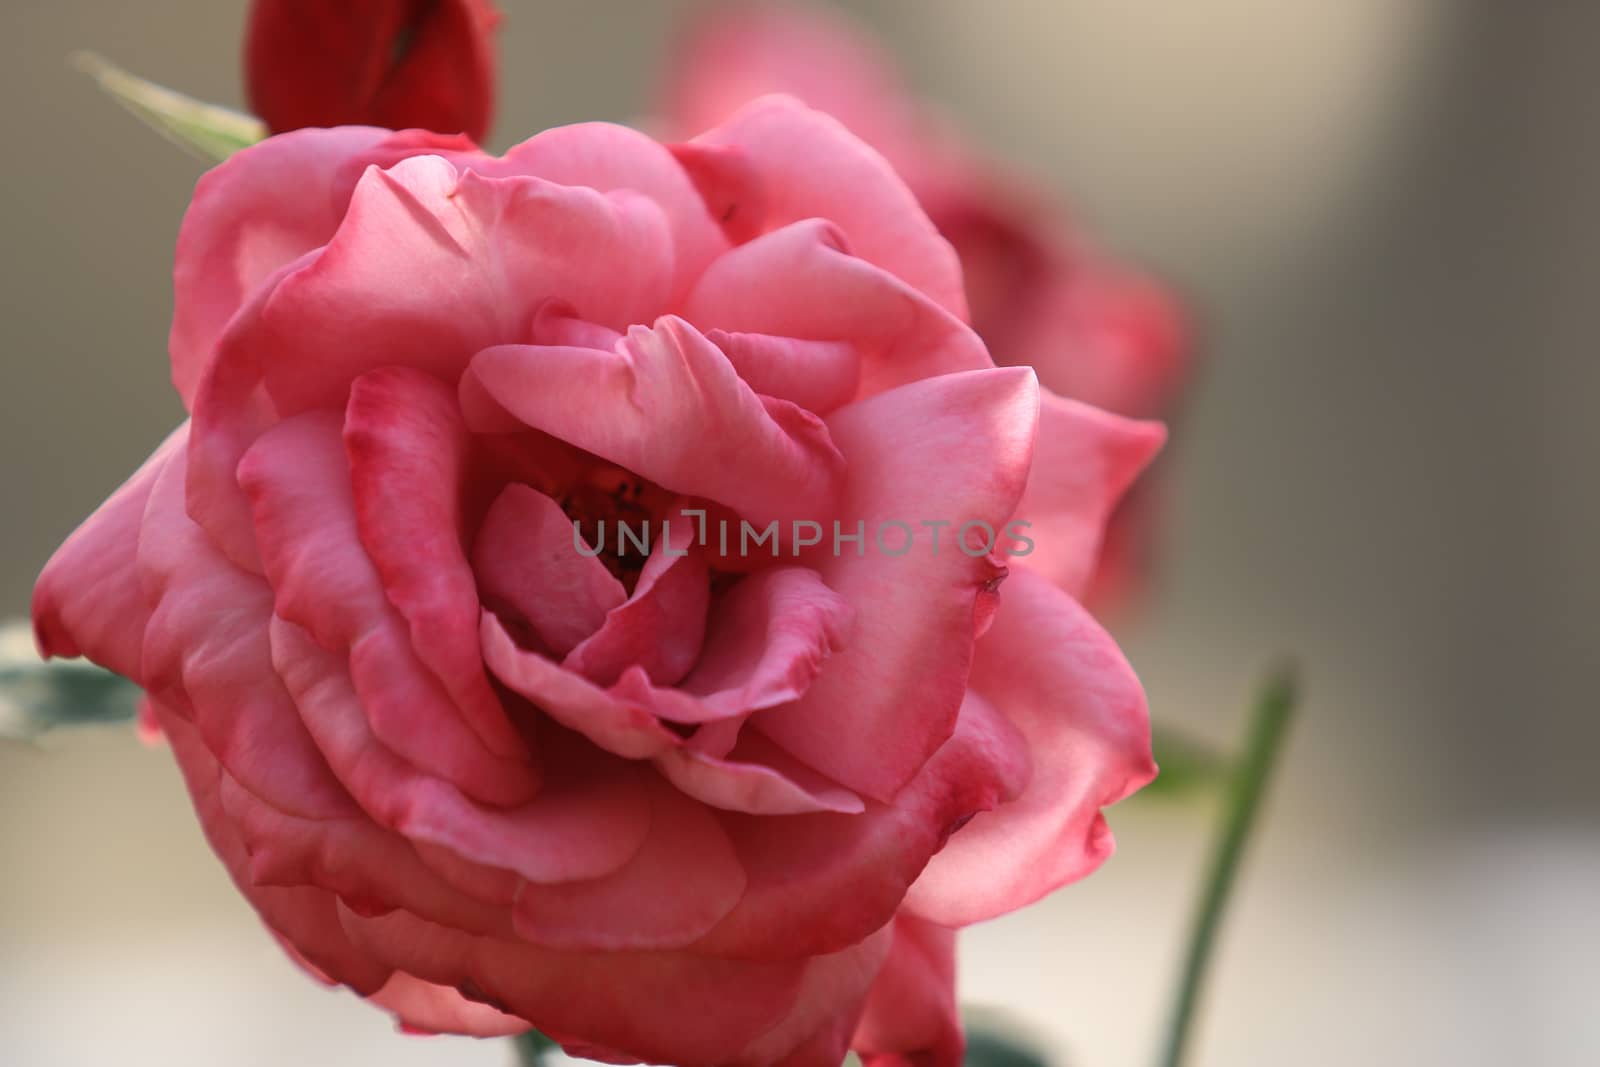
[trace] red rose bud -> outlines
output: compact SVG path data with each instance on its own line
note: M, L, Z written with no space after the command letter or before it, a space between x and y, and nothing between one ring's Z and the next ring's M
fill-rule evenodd
M373 125L397 129L418 128L444 133L463 133L480 142L489 128L494 104L494 51L491 36L500 16L489 0L345 0L336 4L320 0L256 0L251 13L245 56L247 89L252 107L274 134L308 126Z

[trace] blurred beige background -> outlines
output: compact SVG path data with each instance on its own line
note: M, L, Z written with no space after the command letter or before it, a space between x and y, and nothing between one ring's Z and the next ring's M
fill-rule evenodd
M993 150L1054 180L1105 242L1165 273L1187 293L1204 327L1209 363L1170 460L1176 487L1166 581L1126 640L1158 718L1228 742L1255 675L1279 651L1301 660L1311 694L1225 934L1197 1047L1196 1064L1588 1065L1600 1061L1600 709L1594 673L1600 608L1596 287L1600 5L1385 0L885 2L851 4L884 33L917 84ZM0 617L25 613L31 581L50 550L180 418L164 367L171 245L198 166L139 127L66 67L67 53L85 47L198 96L237 104L243 0L8 0L0 17L0 117L8 150L0 292L7 342L0 373ZM31 749L0 744L0 1064L507 1064L502 1045L393 1036L381 1015L306 982L278 955L204 848L169 758L118 733L94 733ZM967 999L1004 1006L1070 1064L1118 1067L1151 1062L1211 810L1135 802L1113 813L1122 851L1102 873L1029 911L971 932L962 964ZM503 100L495 145L560 122L640 114L682 2L505 0Z

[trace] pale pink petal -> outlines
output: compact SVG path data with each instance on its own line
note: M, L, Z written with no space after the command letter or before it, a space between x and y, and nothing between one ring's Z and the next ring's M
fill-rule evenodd
M469 146L464 141L415 130L401 132L367 127L346 127L335 129L304 129L277 136L240 151L200 179L179 233L174 270L175 313L169 340L174 385L190 409L198 383L226 324L262 283L286 264L327 243L337 230L362 169L367 163L392 162L407 155L433 151L461 151Z
M479 805L446 782L419 774L375 739L344 664L299 627L276 617L270 627L273 661L306 726L333 771L372 819L414 841L446 849L470 863L511 871L534 882L573 881L600 877L624 865L640 847L649 828L649 798L636 771L623 765L614 766L571 749L550 763L542 788L532 801L510 808Z
M703 329L851 343L862 353L856 396L861 397L931 376L994 366L985 347L966 324L899 279L851 253L853 247L833 222L811 218L771 231L715 260L687 298L684 315Z
M102 666L136 681L141 679L142 646L148 611L136 566L141 524L150 492L163 469L187 447L189 423L185 422L172 432L136 472L70 535L51 557L34 586L31 608L36 645L44 657L85 655Z
M564 656L603 626L609 612L626 602L626 590L598 559L598 552L582 540L575 526L553 499L524 484L507 485L492 505L477 536L472 559L482 600L505 625L527 634L555 655Z
M523 885L515 901L514 919L518 936L531 943L555 949L617 951L682 948L694 942L728 914L744 893L745 875L721 825L705 808L657 779L652 782L652 821L648 838L627 865L601 879L557 885Z
M519 647L495 614L486 610L482 615L481 636L484 658L491 672L508 687L534 704L536 708L562 725L585 736L605 750L628 759L649 759L679 745L679 737L663 726L641 702L624 698L597 686L537 652Z
M850 465L839 521L841 532L863 535L860 543L831 542L815 561L824 583L857 609L850 639L795 705L760 713L751 723L802 760L854 791L883 801L891 798L951 734L962 698L979 611L1005 570L983 551L969 555L974 540L984 541L980 522L997 535L1021 494L1033 446L1038 397L1032 373L1023 369L1003 369L932 378L849 406L830 416L829 427Z
M1025 736L1033 757L1034 778L1018 800L976 818L951 839L913 888L906 903L918 916L949 925L965 925L1015 910L1092 871L1110 854L1114 842L1099 811L1146 784L1154 775L1146 703L1140 684L1115 644L1081 606L1037 575L1021 572L1007 582L1002 608L975 656L971 685L996 705Z
M426 982L397 971L378 992L369 997L370 1001L393 1014L405 1029L413 1033L458 1034L480 1037L504 1037L522 1033L530 1028L526 1021L464 997L455 989Z
M463 511L471 441L458 413L454 389L417 371L394 366L367 373L353 384L343 432L360 538L376 568L389 601L406 620L417 656L440 680L472 728L494 754L513 758L526 750L489 685L478 648L479 599L476 583L462 546L467 521Z
M958 318L967 316L960 264L952 247L941 237L908 188L885 159L831 116L809 108L790 97L770 96L752 102L717 127L697 136L695 143L735 147L750 161L752 178L761 183L765 225L771 230L803 219L826 218L841 227L856 254L890 272ZM804 160L804 180L795 180L795 160Z
M576 1055L599 1055L614 1063L621 1057L655 1063L712 1064L727 1062L757 1037L777 1025L796 1002L808 964L806 960L752 961L713 958L682 952L560 952L502 940L472 937L399 913L369 920L345 909L340 917L354 942L390 967L436 984L470 989L474 998L492 1002L506 1012L524 1018Z
M893 923L893 947L866 1000L865 1012L851 1045L868 1067L961 1067L966 1044L956 999L955 931L902 914Z
M388 748L423 771L449 781L477 799L492 804L517 804L532 796L538 785L537 770L526 757L504 757L488 748L413 649L407 624L386 598L380 576L361 543L338 414L327 412L297 416L279 424L258 439L239 466L239 482L251 500L260 550L274 595L276 615L307 628L324 647L343 652L374 735Z
M577 348L518 346L491 348L474 358L470 372L505 409L526 424L610 461L670 491L715 500L759 523L831 514L843 464L819 419L784 401L760 398L740 379L727 357L686 321L668 315L651 328L635 325L614 351Z
M1028 541L1017 541L1008 548L1010 562L1041 573L1073 594L1081 594L1094 568L1108 519L1119 500L1166 440L1161 424L1132 421L1044 391L1041 395L1039 431L1029 483L1013 517L1014 530Z
M629 600L611 609L601 627L581 642L565 658L561 666L605 687L614 684L629 666L638 666L654 685L672 686L681 681L700 657L710 596L709 574L704 555L692 546L696 535L693 526L684 521L675 528L667 526L671 541L657 533L653 548Z

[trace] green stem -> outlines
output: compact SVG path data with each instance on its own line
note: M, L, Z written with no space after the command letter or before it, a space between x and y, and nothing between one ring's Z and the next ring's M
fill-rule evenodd
M1183 1067L1193 1021L1204 986L1208 965L1245 848L1260 811L1262 799L1298 698L1294 673L1288 668L1279 668L1267 680L1256 699L1246 740L1246 747L1231 778L1220 825L1220 833L1214 845L1197 912L1194 918L1161 1063L1162 1067Z
M547 1055L556 1049L555 1043L537 1031L530 1030L513 1038L512 1042L517 1053L518 1063L524 1067L540 1067L547 1062Z

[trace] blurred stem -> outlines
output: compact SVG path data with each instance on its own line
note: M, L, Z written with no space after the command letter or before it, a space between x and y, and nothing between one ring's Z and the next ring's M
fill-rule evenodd
M1245 746L1230 780L1220 824L1190 935L1160 1067L1183 1067L1197 1007L1203 991L1210 958L1245 849L1262 807L1262 800L1297 701L1297 685L1293 669L1283 665L1267 678L1255 701Z
M520 1067L544 1067L547 1055L555 1049L555 1043L537 1031L531 1030L512 1038Z

